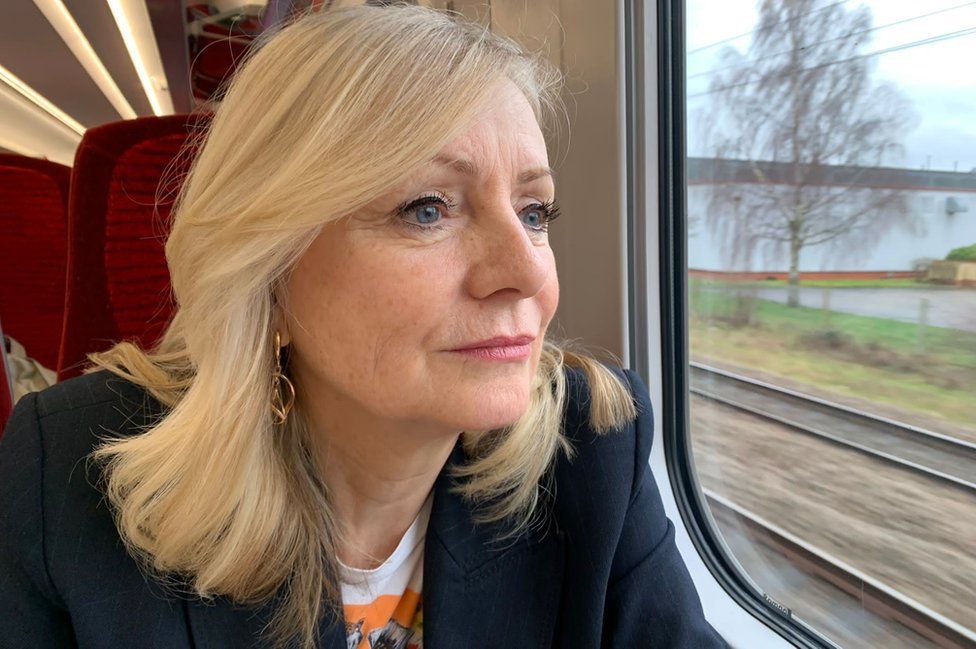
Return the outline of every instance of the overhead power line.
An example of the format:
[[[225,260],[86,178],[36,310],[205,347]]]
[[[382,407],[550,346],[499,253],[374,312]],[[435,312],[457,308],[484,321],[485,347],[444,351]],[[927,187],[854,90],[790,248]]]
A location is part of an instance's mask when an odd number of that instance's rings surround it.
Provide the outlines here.
[[[686,52],[687,56],[727,43],[746,37],[758,31],[758,27],[747,32],[705,45]],[[851,0],[841,0],[808,12],[805,12],[785,20],[778,21],[772,24],[781,24],[795,18],[814,14],[818,12],[826,10],[836,6],[848,3]]]
[[[843,59],[829,62],[797,70],[796,72],[806,72],[877,56],[893,52],[904,50],[970,35],[976,34],[976,26],[937,36],[927,38]],[[718,93],[722,91],[755,84],[765,80],[753,80],[719,87],[688,95],[687,99]],[[787,71],[777,76],[789,76],[794,71]]]
[[[965,3],[910,17],[889,23],[853,32],[819,42],[801,46],[798,50],[804,50],[822,46],[834,42],[844,40],[872,32],[920,20],[931,16],[956,10],[970,6],[976,5],[976,0]],[[741,66],[735,65],[730,65],[708,70],[688,76],[689,80],[735,68]],[[793,49],[790,49],[748,60],[743,62],[749,64],[792,53]]]

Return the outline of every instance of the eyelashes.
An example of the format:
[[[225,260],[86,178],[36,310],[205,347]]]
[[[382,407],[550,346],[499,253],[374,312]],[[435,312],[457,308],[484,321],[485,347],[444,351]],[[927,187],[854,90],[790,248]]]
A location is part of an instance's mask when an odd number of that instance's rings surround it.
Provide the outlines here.
[[[431,217],[437,217],[438,221],[447,217],[446,212],[457,208],[457,203],[446,196],[438,193],[430,193],[402,203],[396,207],[393,213],[399,223],[409,228],[426,232],[442,230],[444,225],[433,221]],[[554,200],[531,203],[522,209],[519,216],[535,211],[541,214],[539,225],[526,224],[530,231],[537,233],[544,233],[548,231],[549,224],[560,216],[560,209]],[[424,223],[422,219],[431,219]],[[419,219],[413,222],[411,218]]]
[[[548,229],[548,224],[557,219],[561,214],[560,209],[554,200],[552,200],[545,202],[528,206],[531,207],[536,206],[544,212],[545,216],[545,221],[544,225],[546,230]]]
[[[442,218],[445,214],[441,213],[441,208],[451,210],[457,208],[457,203],[453,201],[448,197],[440,194],[426,194],[415,199],[401,203],[395,210],[394,213],[400,220],[404,224],[418,228],[422,230],[436,230],[442,227],[432,223],[415,223],[405,219],[409,216],[414,215],[423,208],[434,207]]]

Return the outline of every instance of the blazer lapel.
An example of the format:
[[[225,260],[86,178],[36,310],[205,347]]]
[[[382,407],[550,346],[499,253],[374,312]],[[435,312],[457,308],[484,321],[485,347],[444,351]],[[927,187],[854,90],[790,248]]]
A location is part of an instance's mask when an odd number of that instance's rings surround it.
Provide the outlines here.
[[[220,647],[252,647],[256,645],[255,640],[259,635],[263,626],[263,621],[268,612],[266,606],[258,611],[242,608],[223,597],[218,597],[210,604],[198,599],[184,601],[194,649],[216,649]]]
[[[457,647],[480,649],[515,646],[545,649],[551,646],[555,627],[563,577],[565,550],[564,534],[550,526],[548,530],[527,532],[517,539],[498,544],[492,539],[502,528],[495,526],[480,526],[473,523],[471,510],[461,497],[450,491],[451,481],[446,471],[451,465],[463,462],[464,455],[459,442],[435,484],[433,504],[425,542],[423,589],[423,640],[425,649],[449,649]]]
[[[200,600],[184,600],[192,643],[195,649],[256,649],[272,646],[267,642],[261,642],[261,633],[271,616],[276,600],[257,609],[238,606],[226,598],[220,597],[210,604],[206,604]],[[319,649],[347,649],[344,623],[334,623],[334,617],[330,615],[324,617],[319,627]],[[297,643],[293,643],[290,647],[297,647]]]
[[[548,649],[552,644],[563,579],[565,544],[563,533],[551,526],[543,531],[532,530],[515,539],[499,544],[494,539],[504,528],[493,525],[475,525],[470,507],[450,489],[449,466],[464,462],[464,454],[459,441],[435,483],[431,514],[425,539],[422,600],[423,614],[423,641],[425,649],[490,649],[519,646]],[[240,607],[222,597],[209,604],[196,600],[184,600],[193,646],[197,649],[255,648],[267,645],[257,641],[277,602],[273,601],[258,609]],[[320,649],[346,649],[345,624],[327,616],[320,626]]]

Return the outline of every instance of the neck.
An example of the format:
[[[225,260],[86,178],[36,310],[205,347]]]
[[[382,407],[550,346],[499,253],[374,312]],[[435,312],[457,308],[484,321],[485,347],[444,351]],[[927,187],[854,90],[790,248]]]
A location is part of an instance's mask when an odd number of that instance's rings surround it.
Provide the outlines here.
[[[318,452],[317,459],[338,525],[337,546],[338,558],[349,567],[370,569],[378,566],[390,556],[419,512],[453,449],[460,433],[382,418],[334,398],[324,399],[306,399],[308,419]]]

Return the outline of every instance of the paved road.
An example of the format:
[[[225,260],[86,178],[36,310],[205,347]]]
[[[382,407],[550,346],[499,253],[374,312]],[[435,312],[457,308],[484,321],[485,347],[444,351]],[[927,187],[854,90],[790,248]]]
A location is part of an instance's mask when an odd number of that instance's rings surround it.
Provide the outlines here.
[[[831,288],[829,297],[831,310],[839,312],[893,319],[913,323],[919,322],[922,300],[928,300],[928,324],[932,326],[947,327],[976,332],[976,290],[962,289],[892,288]],[[800,287],[800,305],[816,308],[822,308],[825,288]],[[787,287],[758,288],[757,297],[786,303],[788,294]]]

